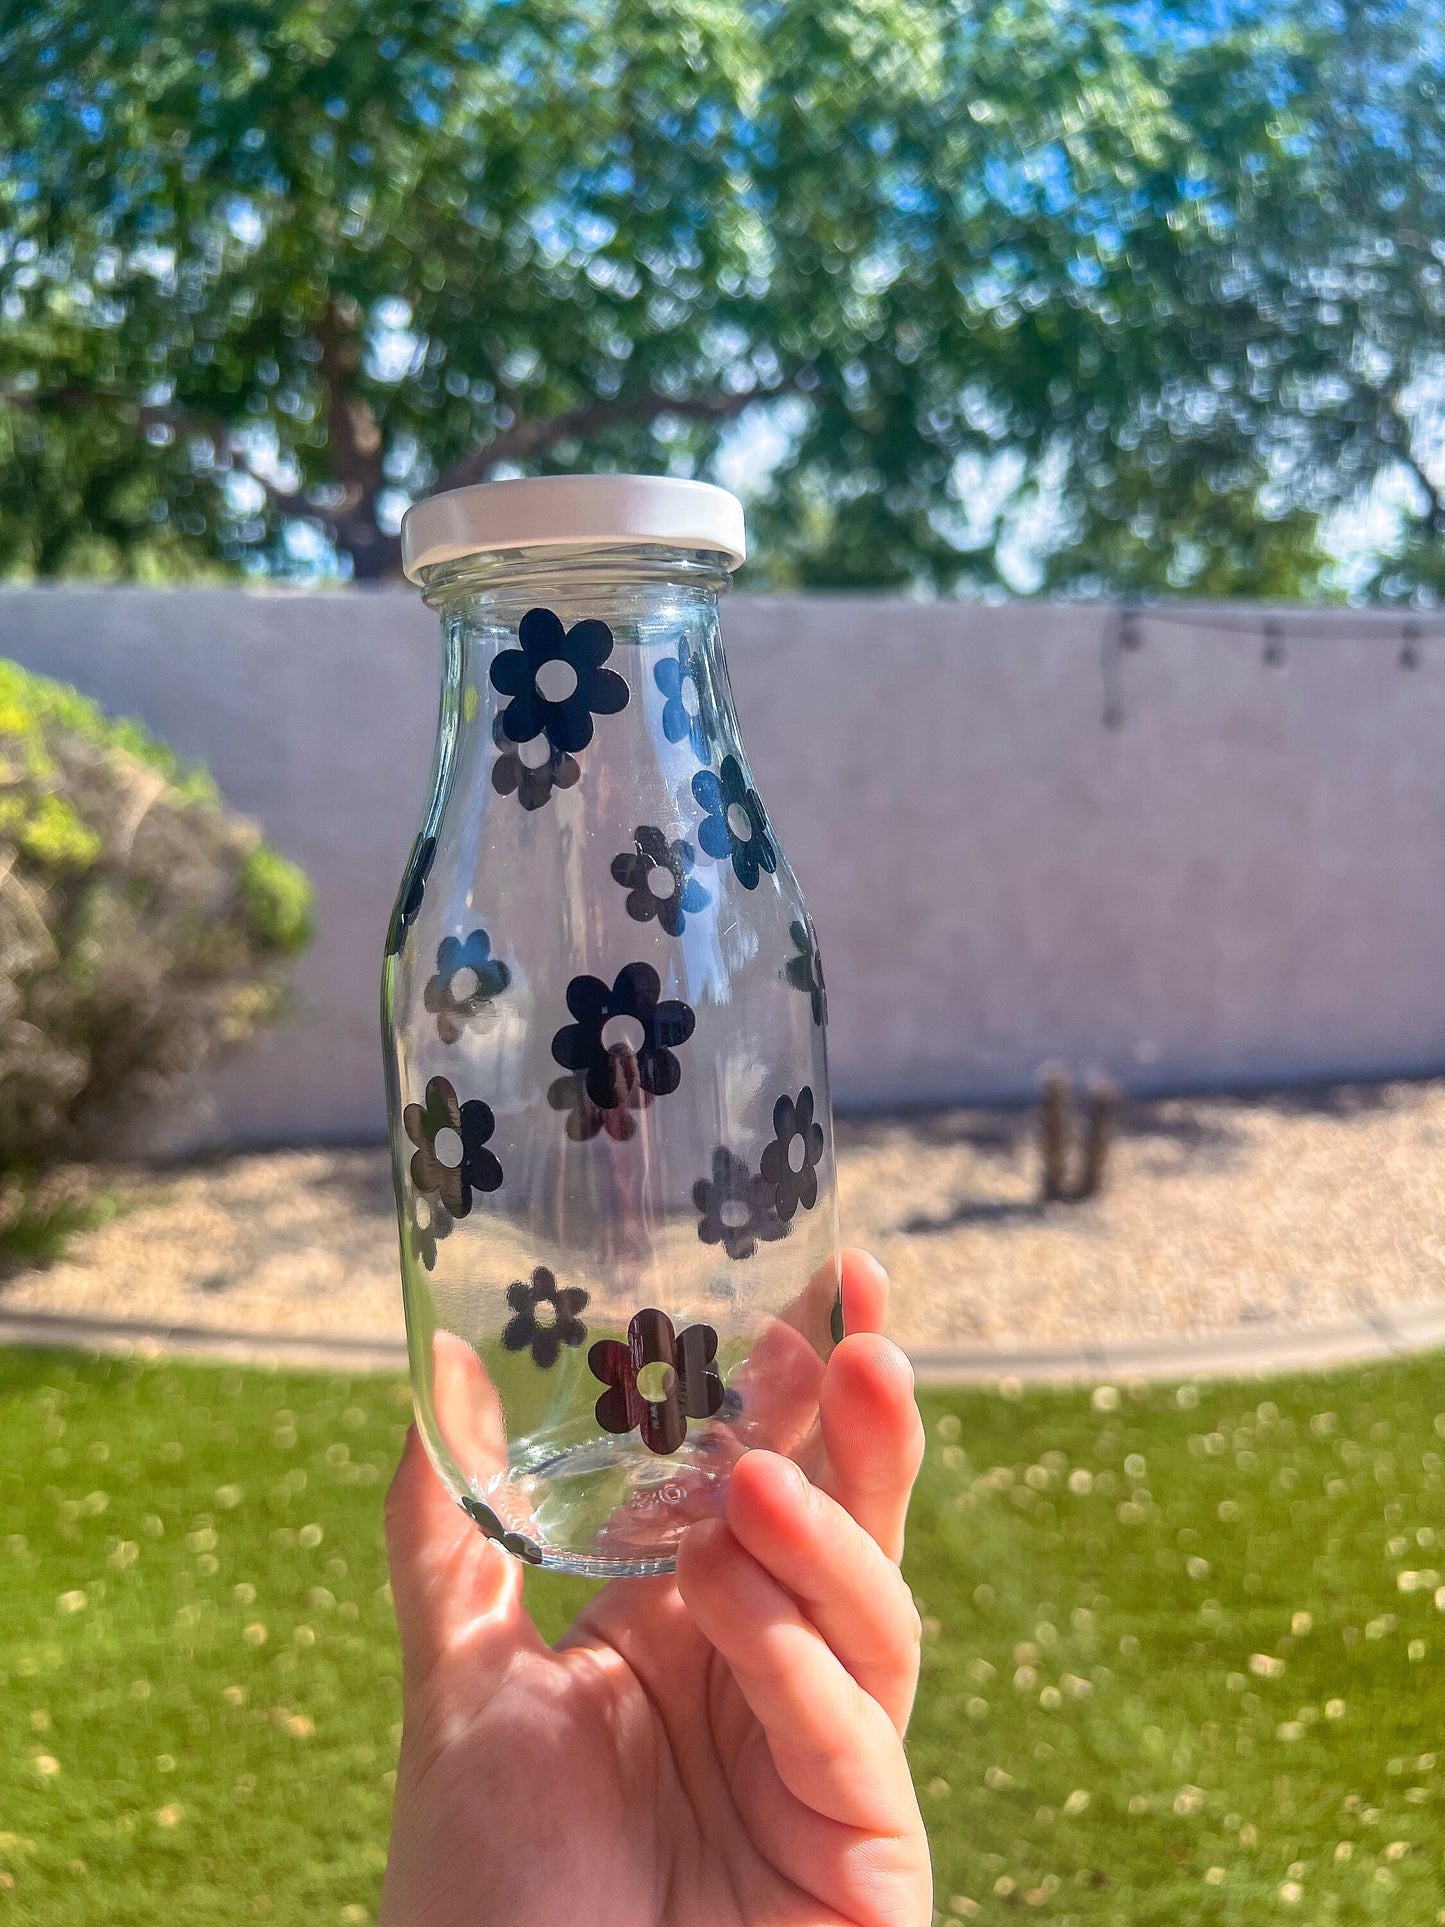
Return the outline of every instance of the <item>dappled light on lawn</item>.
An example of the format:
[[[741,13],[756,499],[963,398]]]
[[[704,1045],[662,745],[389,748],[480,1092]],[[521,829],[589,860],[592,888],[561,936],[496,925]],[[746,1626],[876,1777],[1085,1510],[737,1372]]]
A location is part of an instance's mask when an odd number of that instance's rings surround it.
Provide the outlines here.
[[[926,1394],[929,1449],[912,1514],[906,1569],[924,1617],[924,1679],[909,1750],[936,1857],[940,1919],[1142,1927],[1280,1918],[1431,1922],[1445,1902],[1432,1855],[1442,1799],[1440,1654],[1445,1651],[1445,1362],[1435,1359],[1254,1384]],[[397,1656],[380,1536],[381,1500],[409,1411],[402,1381],[0,1353],[0,1517],[0,1891],[31,1927],[101,1927],[118,1918],[373,1921],[385,1851],[400,1708]],[[590,1587],[529,1573],[529,1601],[548,1636],[559,1634]]]

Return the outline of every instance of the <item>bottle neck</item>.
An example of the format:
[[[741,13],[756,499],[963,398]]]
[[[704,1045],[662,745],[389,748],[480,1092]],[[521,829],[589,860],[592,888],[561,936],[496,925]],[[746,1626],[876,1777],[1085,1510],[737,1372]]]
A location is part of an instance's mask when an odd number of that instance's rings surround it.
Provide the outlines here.
[[[425,572],[422,597],[448,621],[460,618],[504,623],[540,603],[572,621],[587,616],[622,622],[667,618],[670,605],[679,615],[713,609],[731,584],[727,558],[714,551],[690,551],[662,545],[618,547],[565,546],[472,555],[435,565]]]
[[[627,688],[626,723],[608,725],[592,758],[648,754],[644,737],[633,737],[633,725],[664,702],[657,672],[666,657],[677,667],[661,670],[681,705],[670,721],[672,729],[724,731],[732,745],[737,734],[718,624],[718,603],[731,580],[726,556],[667,547],[589,548],[573,547],[468,557],[427,570],[423,595],[440,616],[445,649],[438,746],[438,786],[455,754],[490,756],[502,712],[525,682],[546,702],[568,702],[585,667],[607,671],[597,714],[609,718],[621,683]],[[527,766],[546,757],[551,739],[540,726],[525,738],[499,745]],[[571,658],[563,640],[580,624],[589,634],[579,658]],[[511,665],[500,681],[490,672],[503,654]],[[607,629],[605,653],[598,655],[597,626]],[[710,720],[699,723],[685,705],[689,700]],[[541,714],[528,707],[526,722],[536,722]],[[554,717],[564,734],[570,725]]]

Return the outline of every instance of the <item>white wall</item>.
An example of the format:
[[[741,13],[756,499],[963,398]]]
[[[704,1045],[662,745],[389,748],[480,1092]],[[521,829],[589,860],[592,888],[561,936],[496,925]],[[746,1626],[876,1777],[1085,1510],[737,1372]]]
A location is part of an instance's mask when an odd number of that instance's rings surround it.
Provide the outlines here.
[[[1116,657],[1117,611],[1100,607],[917,605],[859,598],[738,599],[724,611],[729,656],[749,755],[818,924],[829,982],[836,1099],[852,1107],[1027,1093],[1048,1058],[1152,1088],[1433,1070],[1445,1065],[1445,639],[1425,641],[1414,673],[1398,668],[1399,627],[1348,614],[1310,619],[1315,639],[1291,643],[1285,670],[1264,667],[1258,635],[1144,618],[1140,651]],[[319,938],[298,971],[295,1020],[221,1069],[190,1129],[193,1142],[375,1136],[384,1117],[376,1010],[381,941],[394,889],[425,796],[439,659],[430,616],[409,591],[314,595],[49,589],[0,592],[0,653],[70,682],[209,763],[226,795],[308,870],[319,890]],[[1106,672],[1117,671],[1123,726],[1102,727]],[[1250,621],[1236,604],[1218,622]]]

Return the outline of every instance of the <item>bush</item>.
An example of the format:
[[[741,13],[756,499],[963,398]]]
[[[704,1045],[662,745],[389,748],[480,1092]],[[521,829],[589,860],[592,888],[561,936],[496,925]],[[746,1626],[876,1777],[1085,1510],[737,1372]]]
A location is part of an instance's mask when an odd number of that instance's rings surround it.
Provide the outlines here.
[[[238,1041],[277,1013],[284,994],[286,961],[305,947],[311,933],[312,890],[300,870],[263,844],[254,825],[228,811],[207,771],[183,762],[134,723],[114,721],[76,692],[0,660],[0,1250],[30,1251],[37,1220],[74,1214],[56,1169],[74,1160],[113,1160],[134,1152],[138,1125],[186,1075],[220,1047]]]

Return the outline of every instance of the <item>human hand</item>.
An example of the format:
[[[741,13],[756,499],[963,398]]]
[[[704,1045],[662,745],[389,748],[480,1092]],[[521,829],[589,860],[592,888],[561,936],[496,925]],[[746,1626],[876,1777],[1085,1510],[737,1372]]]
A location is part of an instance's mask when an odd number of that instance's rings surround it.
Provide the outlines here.
[[[865,1253],[843,1255],[847,1334],[821,1374],[822,1464],[814,1484],[788,1458],[748,1451],[734,1466],[723,1517],[691,1525],[680,1542],[676,1576],[612,1581],[590,1602],[555,1650],[546,1646],[523,1608],[521,1565],[479,1533],[436,1478],[413,1428],[387,1502],[388,1539],[403,1652],[405,1716],[381,1927],[926,1927],[932,1915],[929,1853],[901,1742],[918,1678],[919,1619],[896,1562],[924,1441],[907,1360],[881,1335],[887,1276]]]

